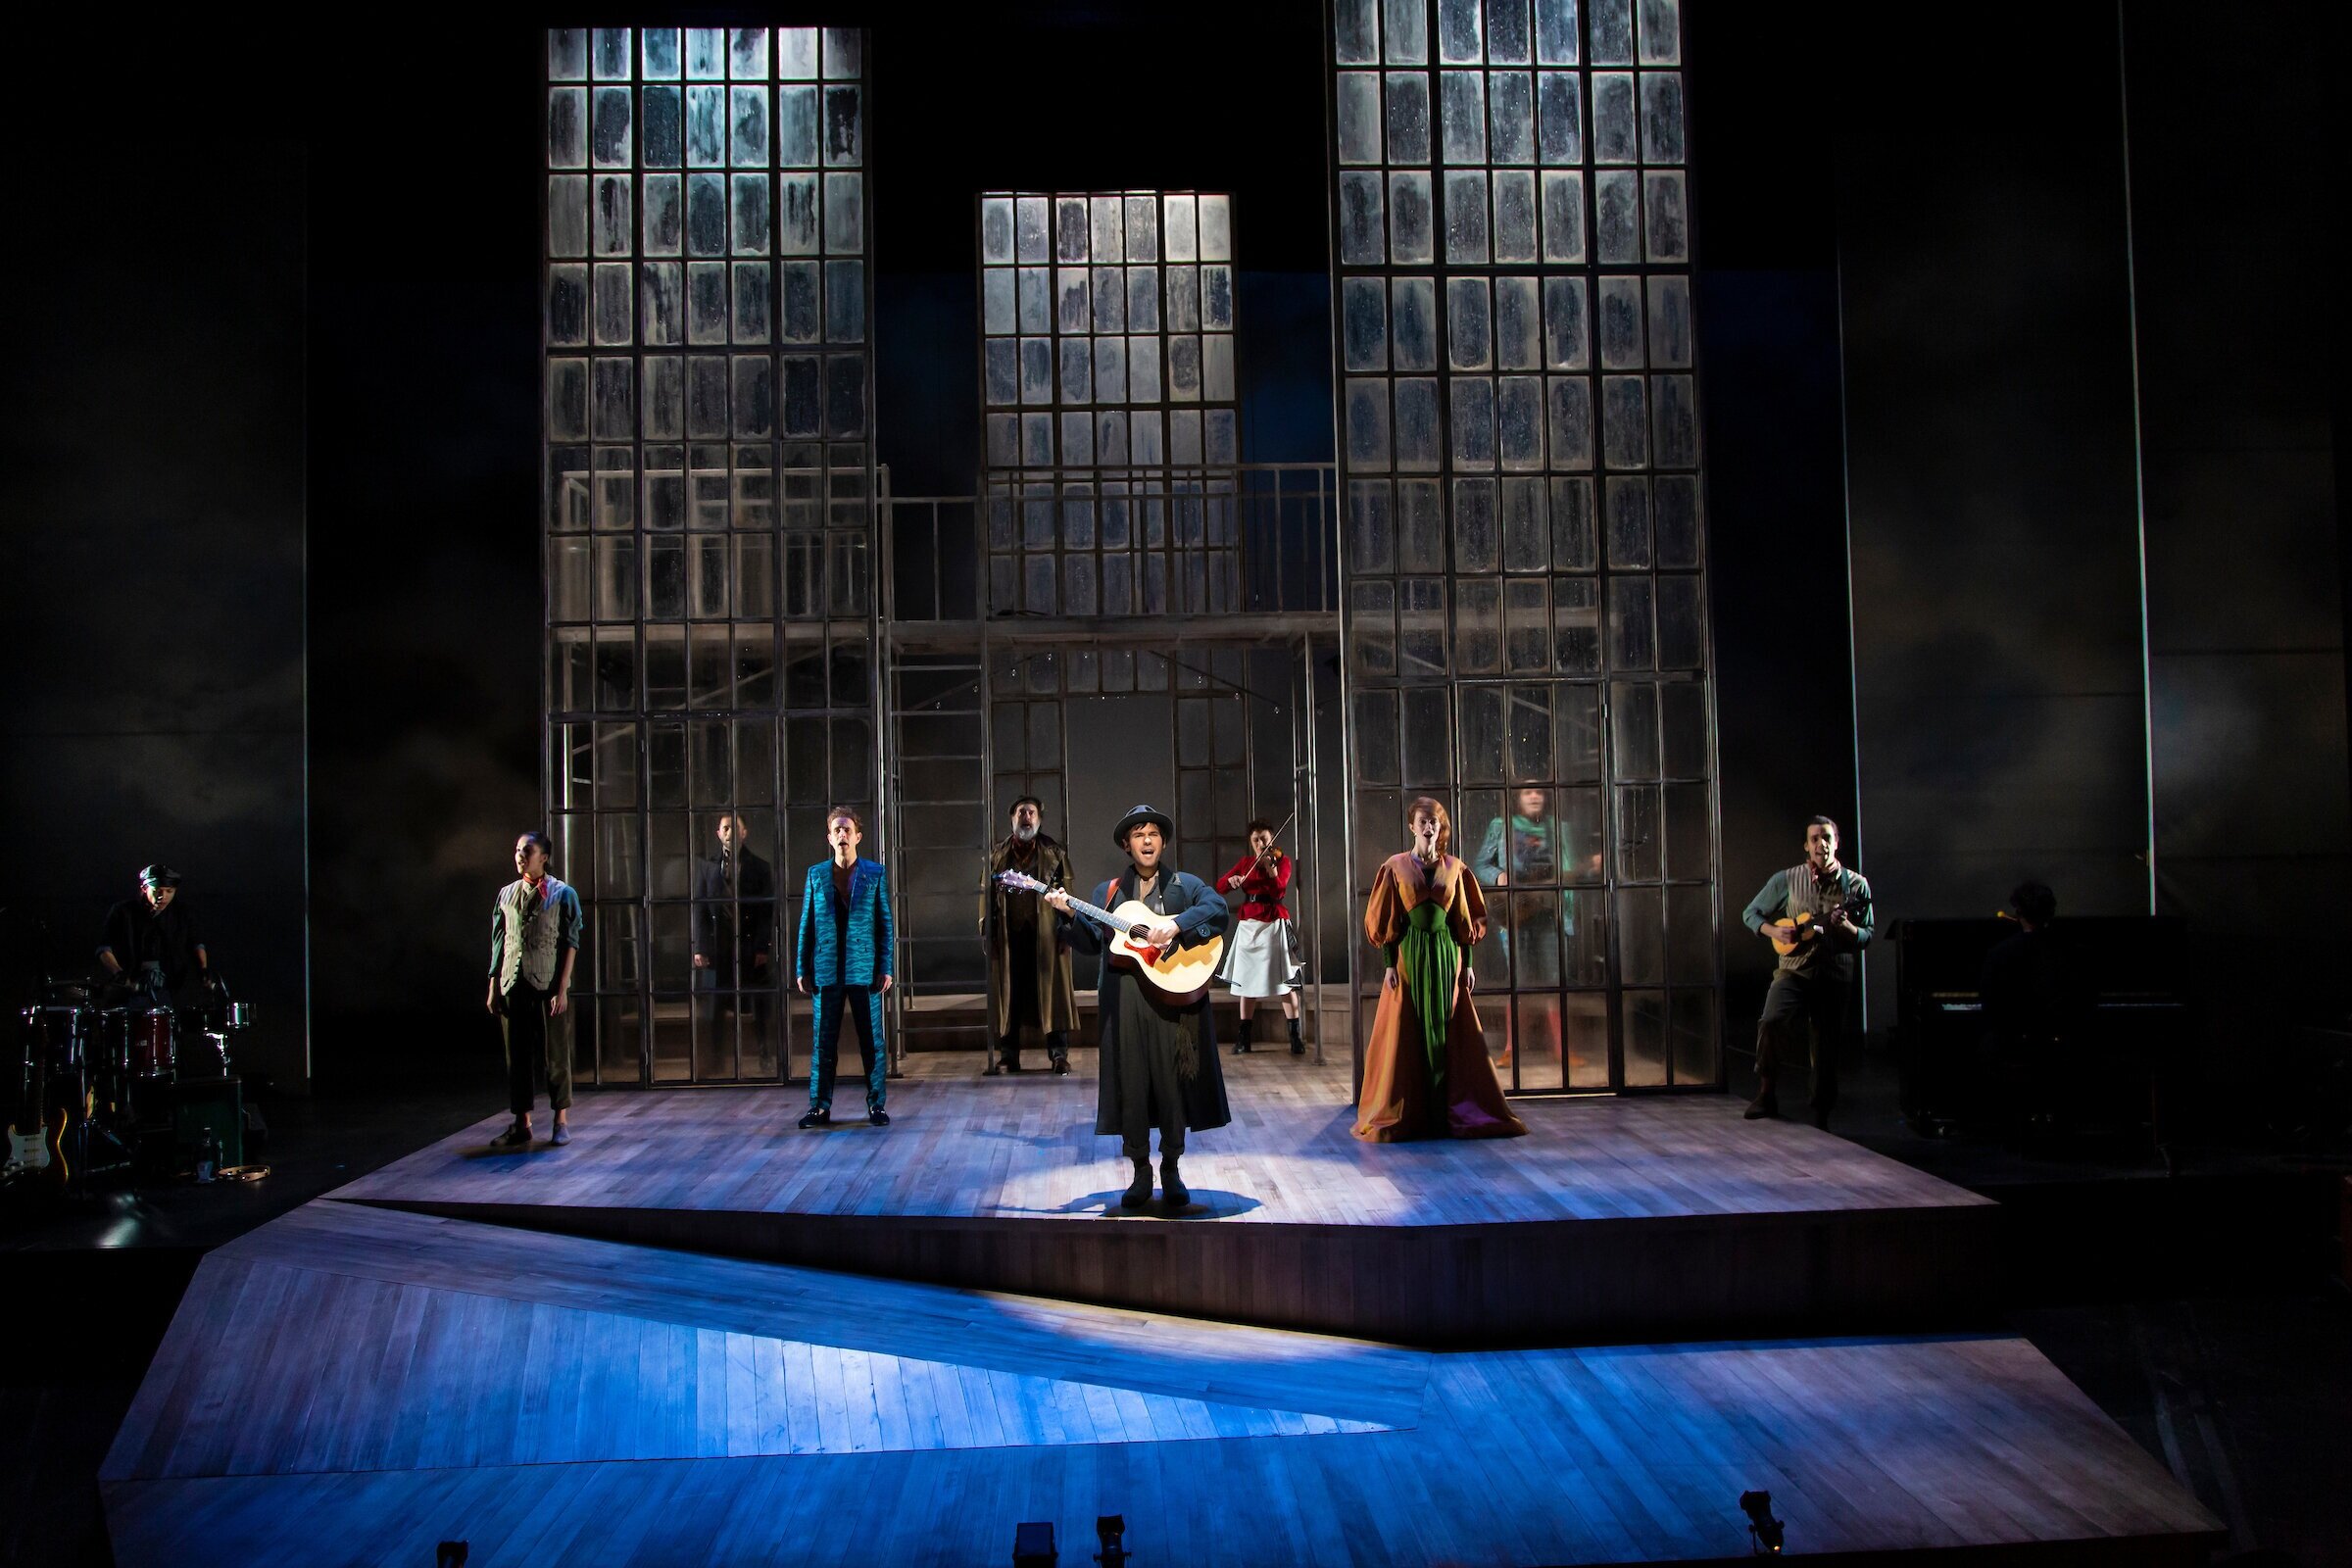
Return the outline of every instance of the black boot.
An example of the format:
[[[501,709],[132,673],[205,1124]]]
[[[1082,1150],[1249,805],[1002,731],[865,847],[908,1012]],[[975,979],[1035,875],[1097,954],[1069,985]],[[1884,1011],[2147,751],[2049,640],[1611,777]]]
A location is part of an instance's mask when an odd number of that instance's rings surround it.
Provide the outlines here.
[[[1071,1071],[1068,1063],[1066,1042],[1060,1033],[1054,1032],[1048,1035],[1049,1054],[1051,1070],[1054,1075],[1066,1075]]]
[[[1777,1093],[1777,1073],[1780,1042],[1776,1032],[1759,1023],[1757,1033],[1757,1047],[1754,1067],[1757,1087],[1754,1096],[1743,1110],[1743,1118],[1750,1120],[1779,1117],[1780,1111]]]
[[[1288,1019],[1289,1053],[1295,1056],[1304,1055],[1305,1049],[1302,1038],[1299,1018],[1295,1016]]]
[[[1151,1202],[1152,1194],[1152,1176],[1150,1160],[1148,1156],[1133,1156],[1134,1176],[1131,1184],[1120,1199],[1120,1206],[1131,1209],[1145,1207]]]
[[[1236,1042],[1232,1049],[1232,1054],[1248,1054],[1251,1052],[1255,1021],[1255,1015],[1241,1017],[1238,1026],[1238,1033]]]
[[[1160,1185],[1163,1199],[1168,1207],[1179,1208],[1189,1205],[1191,1196],[1179,1173],[1179,1156],[1162,1154],[1160,1172]]]

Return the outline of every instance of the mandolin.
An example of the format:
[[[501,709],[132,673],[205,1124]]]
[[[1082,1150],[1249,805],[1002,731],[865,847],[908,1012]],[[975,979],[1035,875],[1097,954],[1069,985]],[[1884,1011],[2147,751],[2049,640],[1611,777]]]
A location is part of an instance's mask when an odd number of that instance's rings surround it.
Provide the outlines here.
[[[1803,910],[1792,916],[1765,922],[1761,929],[1769,937],[1776,954],[1788,956],[1819,936],[1821,927],[1816,923],[1810,910]],[[1838,907],[1851,919],[1857,917],[1868,908],[1868,900],[1856,894]]]
[[[1068,902],[1072,910],[1083,914],[1111,932],[1105,944],[1105,960],[1134,973],[1170,1004],[1185,1006],[1204,995],[1217,969],[1224,945],[1222,938],[1212,937],[1193,946],[1161,949],[1140,939],[1139,931],[1164,918],[1140,901],[1130,901],[1110,911],[1072,896]],[[1042,895],[1052,890],[1046,883],[1018,871],[1006,870],[997,876],[1001,886]]]

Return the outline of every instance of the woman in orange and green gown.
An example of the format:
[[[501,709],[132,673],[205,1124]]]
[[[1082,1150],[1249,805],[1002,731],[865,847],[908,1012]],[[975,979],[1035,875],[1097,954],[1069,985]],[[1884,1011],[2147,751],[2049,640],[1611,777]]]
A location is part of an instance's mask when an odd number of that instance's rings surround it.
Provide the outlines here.
[[[1365,911],[1365,936],[1387,960],[1368,1048],[1353,1135],[1376,1144],[1438,1137],[1516,1137],[1528,1129],[1509,1109],[1488,1054],[1473,1000],[1468,954],[1485,930],[1485,902],[1477,880],[1449,849],[1450,820],[1442,803],[1426,797],[1414,801],[1407,814],[1414,846],[1381,864]]]

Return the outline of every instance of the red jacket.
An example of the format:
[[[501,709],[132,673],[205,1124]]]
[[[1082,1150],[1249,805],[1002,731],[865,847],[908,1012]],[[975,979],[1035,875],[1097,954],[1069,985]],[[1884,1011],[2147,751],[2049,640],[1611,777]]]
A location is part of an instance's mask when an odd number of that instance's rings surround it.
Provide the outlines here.
[[[1282,899],[1293,875],[1294,863],[1291,857],[1276,851],[1272,870],[1264,869],[1254,857],[1245,857],[1216,881],[1216,891],[1227,900],[1237,920],[1279,921],[1290,917]],[[1235,876],[1244,877],[1244,884],[1238,895],[1226,885]]]

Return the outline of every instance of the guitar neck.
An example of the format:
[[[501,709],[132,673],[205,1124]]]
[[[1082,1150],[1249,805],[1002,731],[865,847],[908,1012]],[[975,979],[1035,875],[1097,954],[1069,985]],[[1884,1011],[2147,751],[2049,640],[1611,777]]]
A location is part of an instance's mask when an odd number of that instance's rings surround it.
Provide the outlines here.
[[[1134,924],[1100,906],[1073,897],[1067,901],[1073,910],[1089,915],[1098,921],[1122,934],[1131,934],[1134,929]]]
[[[1138,928],[1138,922],[1129,921],[1101,906],[1068,895],[1063,889],[1070,911],[1086,915],[1102,925],[1123,935],[1132,935]],[[1005,872],[998,878],[1005,886],[1039,894],[1051,891],[1047,885],[1023,874]]]

